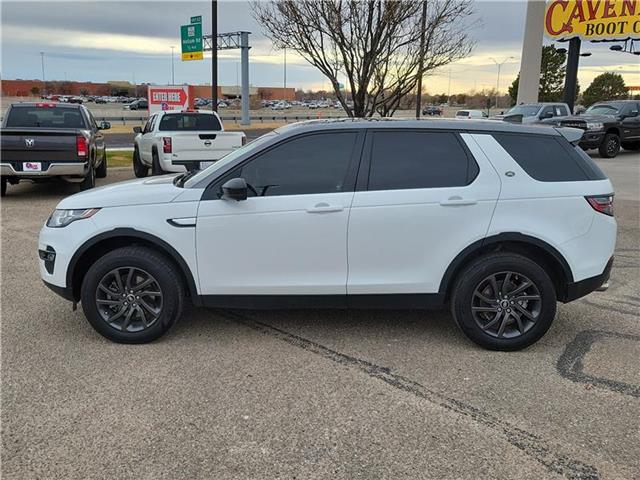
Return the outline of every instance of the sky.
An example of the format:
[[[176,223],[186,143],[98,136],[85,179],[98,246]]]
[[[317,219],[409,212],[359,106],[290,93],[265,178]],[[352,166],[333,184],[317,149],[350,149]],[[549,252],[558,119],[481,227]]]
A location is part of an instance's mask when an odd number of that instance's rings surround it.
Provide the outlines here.
[[[210,61],[180,61],[180,25],[188,23],[191,16],[203,15],[203,33],[210,33],[211,2],[165,1],[85,1],[81,2],[55,1],[42,2],[0,0],[1,28],[1,75],[3,79],[42,79],[40,52],[44,52],[45,80],[72,80],[102,82],[113,80],[170,84],[172,60],[171,45],[175,46],[175,83],[210,84]],[[497,85],[498,68],[494,62],[506,61],[501,68],[500,89],[504,93],[519,71],[526,4],[526,0],[476,0],[474,6],[477,26],[471,32],[477,44],[470,56],[435,72],[426,79],[425,88],[430,93],[454,93],[493,88]],[[218,1],[218,29],[220,33],[242,30],[250,31],[250,83],[254,86],[284,86],[283,52],[274,49],[260,26],[251,15],[251,7],[246,0]],[[640,85],[639,57],[626,53],[610,51],[607,44],[583,43],[582,51],[593,54],[580,60],[579,81],[583,89],[599,74],[609,70],[622,74],[627,85]],[[294,54],[287,52],[287,87],[307,89],[327,89],[331,86],[316,69]],[[239,50],[219,51],[219,85],[237,85],[239,80]]]

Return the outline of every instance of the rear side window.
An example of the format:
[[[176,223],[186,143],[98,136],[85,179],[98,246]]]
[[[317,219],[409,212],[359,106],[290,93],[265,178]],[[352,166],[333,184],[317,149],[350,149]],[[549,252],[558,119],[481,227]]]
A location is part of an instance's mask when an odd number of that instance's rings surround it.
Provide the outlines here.
[[[422,189],[427,188],[452,187],[468,185],[478,173],[478,167],[474,160],[469,158],[454,133],[447,132],[399,131],[378,131],[374,133],[371,148],[371,162],[368,190]]]
[[[216,116],[212,114],[186,113],[181,113],[177,114],[167,114],[162,117],[159,126],[159,131],[201,131],[206,130],[213,131],[217,131],[221,130],[221,126]]]
[[[61,107],[15,106],[10,109],[6,124],[7,127],[20,127],[67,128],[86,128],[85,122],[79,109],[73,108]]]
[[[494,137],[498,142],[520,166],[530,176],[536,180],[546,182],[556,182],[594,180],[606,178],[594,162],[587,162],[579,152],[573,149],[569,143],[560,138],[549,135],[537,135],[507,134],[493,133]]]

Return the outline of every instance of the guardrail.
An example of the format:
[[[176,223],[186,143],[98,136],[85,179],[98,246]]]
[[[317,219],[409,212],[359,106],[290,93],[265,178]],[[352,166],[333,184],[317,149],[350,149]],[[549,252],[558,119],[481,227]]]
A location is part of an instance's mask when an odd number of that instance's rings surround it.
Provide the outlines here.
[[[259,116],[251,116],[249,121],[262,123],[267,122],[285,122],[285,123],[316,119],[327,119],[348,118],[343,115],[310,115],[274,116],[261,115]],[[133,117],[131,116],[103,116],[101,117],[95,117],[96,121],[101,122],[101,121],[116,122],[126,125],[128,123],[146,123],[148,116]],[[236,116],[221,116],[220,118],[225,122],[229,122],[240,123],[241,119],[240,115]]]

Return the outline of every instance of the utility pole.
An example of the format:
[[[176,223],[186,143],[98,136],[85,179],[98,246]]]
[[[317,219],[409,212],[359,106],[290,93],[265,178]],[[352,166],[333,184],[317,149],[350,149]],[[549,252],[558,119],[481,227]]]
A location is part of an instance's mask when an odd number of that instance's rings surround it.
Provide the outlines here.
[[[174,52],[175,46],[170,46],[171,50],[171,84],[174,85],[175,85],[175,76],[174,57]]]
[[[427,1],[423,0],[422,3],[421,31],[420,42],[420,56],[418,70],[417,88],[416,109],[416,119],[420,119],[421,111],[422,83],[424,66],[425,46],[425,35],[426,23],[427,5]]]
[[[452,70],[451,72],[451,67],[449,67],[448,84],[448,85],[447,104],[450,105],[451,89],[451,76]]]
[[[217,28],[217,0],[212,0],[211,4],[212,12],[212,28],[211,32],[212,52],[212,92],[212,107],[213,111],[217,111],[218,98],[217,91],[218,86],[217,63],[218,63],[217,50],[218,33]]]
[[[287,69],[287,63],[286,50],[286,46],[284,49],[284,76],[283,85],[285,90],[287,87],[287,75],[286,77]]]

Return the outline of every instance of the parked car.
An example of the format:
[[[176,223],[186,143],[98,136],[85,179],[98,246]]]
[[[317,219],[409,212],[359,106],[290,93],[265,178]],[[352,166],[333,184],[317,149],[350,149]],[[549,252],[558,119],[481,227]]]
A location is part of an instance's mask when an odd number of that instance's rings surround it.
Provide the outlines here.
[[[282,127],[228,154],[224,159],[199,172],[115,184],[61,200],[42,230],[39,241],[41,278],[55,291],[72,302],[81,302],[86,318],[99,333],[117,342],[144,343],[161,337],[177,320],[187,297],[195,306],[234,308],[295,307],[431,308],[448,305],[463,333],[481,346],[497,350],[516,350],[532,344],[544,335],[554,319],[557,301],[569,302],[605,286],[612,266],[617,227],[613,214],[613,186],[595,163],[574,142],[581,138],[580,130],[516,125],[504,122],[410,121],[379,122],[358,119],[350,122],[314,121]]]
[[[123,109],[134,110],[148,109],[148,101],[145,99],[138,99],[128,104],[124,105]]]
[[[72,96],[74,97],[69,97],[67,100],[68,103],[83,104],[83,100],[82,98],[77,96]]]
[[[107,103],[107,99],[104,97],[96,97],[95,99],[95,103],[98,104],[105,104]]]
[[[434,106],[426,106],[422,111],[422,115],[435,116],[441,116],[443,112],[443,111],[440,107]]]
[[[107,173],[106,147],[102,131],[111,128],[108,122],[97,123],[90,111],[81,105],[75,104],[45,103],[25,103],[11,103],[6,113],[0,133],[0,163],[1,195],[6,196],[8,182],[13,185],[24,179],[38,181],[58,177],[73,183],[79,183],[82,190],[93,188],[95,184],[95,178],[105,178]]]
[[[550,118],[566,116],[570,115],[570,111],[569,106],[565,103],[541,102],[539,103],[521,104],[513,107],[503,114],[492,116],[491,119],[500,120],[517,123],[534,124]]]
[[[592,105],[581,115],[559,117],[541,123],[578,128],[584,131],[583,137],[579,143],[584,150],[597,149],[602,158],[613,158],[617,156],[621,147],[627,150],[636,151],[640,150],[640,100],[617,100],[606,102],[599,102]]]
[[[136,177],[141,178],[147,176],[150,167],[153,175],[159,175],[169,172],[183,172],[187,170],[200,168],[218,160],[225,155],[242,146],[247,141],[244,132],[225,132],[219,116],[213,111],[162,111],[150,116],[144,127],[137,127],[133,129],[136,134],[134,141],[133,166]]]
[[[480,110],[458,110],[455,115],[455,119],[460,120],[476,120],[486,118],[489,116],[484,111]]]

